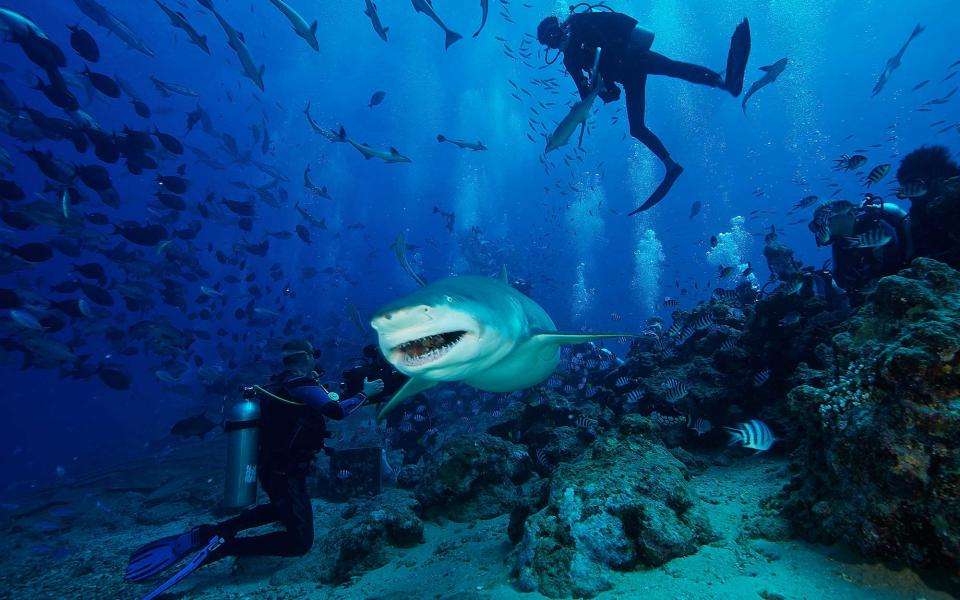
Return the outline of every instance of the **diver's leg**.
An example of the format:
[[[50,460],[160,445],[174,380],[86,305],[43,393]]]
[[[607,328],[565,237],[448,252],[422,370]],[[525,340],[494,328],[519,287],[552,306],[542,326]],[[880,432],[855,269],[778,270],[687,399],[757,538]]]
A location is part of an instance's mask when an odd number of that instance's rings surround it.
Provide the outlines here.
[[[257,516],[270,519],[258,525],[263,525],[274,522],[280,522],[287,530],[273,532],[259,536],[231,538],[229,530],[221,533],[228,541],[211,556],[211,561],[230,556],[271,555],[288,557],[303,556],[312,547],[314,536],[312,506],[307,492],[305,476],[278,474],[272,474],[269,493],[271,498],[270,504],[262,506],[265,510]]]
[[[639,74],[624,84],[626,95],[627,110],[631,135],[646,146],[663,162],[666,169],[666,173],[662,182],[644,204],[629,214],[634,214],[647,210],[662,200],[670,190],[672,186],[683,171],[683,167],[673,160],[662,142],[645,124],[645,96],[646,74]]]
[[[646,74],[635,76],[632,81],[624,84],[628,117],[631,135],[646,146],[666,165],[673,163],[668,151],[662,142],[645,124],[645,96]]]
[[[648,51],[642,56],[642,67],[647,74],[654,75],[660,75],[682,79],[689,82],[719,88],[724,86],[723,77],[715,71],[699,65],[673,60],[656,52]]]

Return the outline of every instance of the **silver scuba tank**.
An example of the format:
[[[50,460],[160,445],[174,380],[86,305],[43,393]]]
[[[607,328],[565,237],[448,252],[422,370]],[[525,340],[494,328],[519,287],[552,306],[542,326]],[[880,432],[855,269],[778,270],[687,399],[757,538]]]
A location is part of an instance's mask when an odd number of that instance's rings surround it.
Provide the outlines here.
[[[226,509],[242,509],[255,503],[257,494],[257,467],[259,432],[260,406],[254,390],[244,390],[244,398],[232,406],[224,425],[224,429],[228,437],[227,463],[225,477],[225,489],[222,507]]]
[[[653,44],[655,37],[654,33],[637,25],[631,33],[629,42],[631,49],[638,49],[644,51],[649,51]]]

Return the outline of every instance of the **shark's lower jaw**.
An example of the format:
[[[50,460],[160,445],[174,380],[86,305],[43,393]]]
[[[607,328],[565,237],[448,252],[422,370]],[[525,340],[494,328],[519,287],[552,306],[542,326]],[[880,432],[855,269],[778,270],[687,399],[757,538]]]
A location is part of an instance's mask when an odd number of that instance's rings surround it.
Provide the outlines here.
[[[412,340],[396,346],[393,350],[399,357],[399,362],[405,367],[420,367],[436,362],[448,354],[463,338],[467,332],[460,330],[435,334]]]

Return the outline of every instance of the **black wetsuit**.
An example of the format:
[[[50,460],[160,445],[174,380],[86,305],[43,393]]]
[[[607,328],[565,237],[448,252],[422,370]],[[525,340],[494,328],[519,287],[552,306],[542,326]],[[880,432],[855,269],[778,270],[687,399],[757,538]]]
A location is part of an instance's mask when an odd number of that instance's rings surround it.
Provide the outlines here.
[[[833,272],[837,283],[844,289],[852,294],[854,300],[858,303],[863,300],[863,291],[872,282],[884,276],[895,273],[908,264],[912,258],[907,241],[909,223],[904,218],[883,210],[878,206],[868,206],[861,209],[857,216],[851,237],[879,229],[891,235],[892,241],[880,248],[857,248],[847,238],[841,237],[833,240],[832,249]]]
[[[327,434],[325,418],[342,420],[364,404],[366,398],[361,392],[340,401],[334,401],[315,379],[298,377],[294,378],[283,375],[277,378],[280,382],[268,388],[272,394],[301,403],[294,405],[263,395],[261,401],[258,478],[270,501],[267,505],[259,505],[213,527],[226,541],[211,557],[211,561],[228,556],[271,555],[291,557],[304,555],[312,546],[314,535],[312,507],[306,484],[306,477],[318,452],[323,449]],[[282,524],[286,530],[249,537],[235,537],[238,532],[275,522]]]
[[[564,24],[569,36],[564,51],[564,64],[576,84],[582,98],[590,92],[587,74],[593,67],[597,47],[602,48],[599,69],[605,91],[601,91],[600,96],[607,103],[620,97],[614,82],[622,83],[624,87],[631,135],[644,144],[665,164],[673,163],[669,153],[661,141],[645,124],[645,88],[648,75],[663,75],[717,88],[724,87],[723,78],[716,72],[701,66],[672,60],[651,50],[635,32],[638,22],[626,14],[611,12],[585,12],[571,15]]]

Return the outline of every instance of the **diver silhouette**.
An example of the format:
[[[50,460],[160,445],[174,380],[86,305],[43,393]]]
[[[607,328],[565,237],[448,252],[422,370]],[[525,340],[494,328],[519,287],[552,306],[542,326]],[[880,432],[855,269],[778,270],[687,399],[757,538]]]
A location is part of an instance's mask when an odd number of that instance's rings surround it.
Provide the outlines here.
[[[630,214],[637,214],[654,206],[665,197],[684,169],[673,159],[663,143],[645,124],[647,76],[662,75],[725,90],[735,97],[742,93],[744,74],[750,51],[750,28],[746,18],[740,23],[733,34],[727,60],[726,77],[703,66],[673,60],[651,50],[655,34],[640,27],[637,20],[625,14],[616,12],[603,4],[571,6],[571,15],[562,23],[555,15],[543,19],[536,30],[539,43],[563,53],[565,67],[573,79],[582,98],[591,93],[586,72],[592,69],[597,49],[603,48],[599,64],[600,86],[599,96],[606,104],[619,99],[621,91],[615,83],[621,83],[626,94],[626,102],[631,135],[652,151],[664,164],[666,172],[661,183],[647,200]],[[576,12],[579,7],[587,7],[584,12]]]

